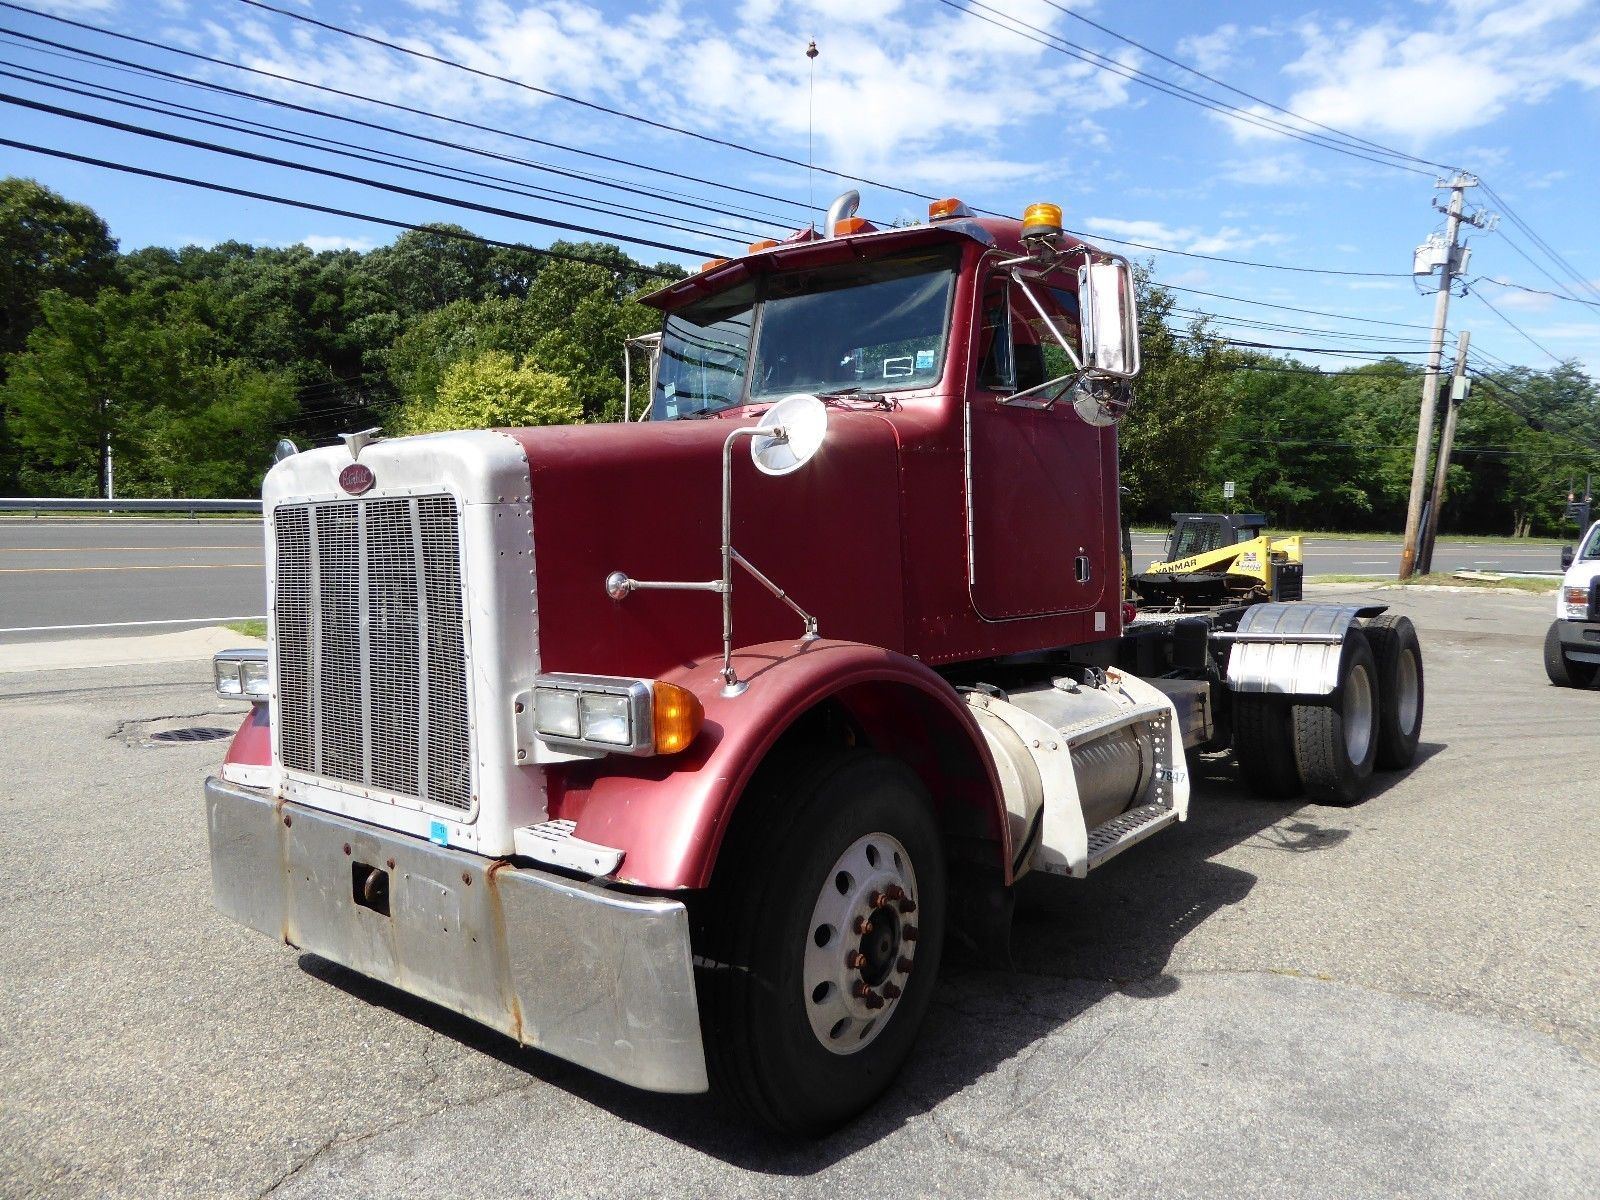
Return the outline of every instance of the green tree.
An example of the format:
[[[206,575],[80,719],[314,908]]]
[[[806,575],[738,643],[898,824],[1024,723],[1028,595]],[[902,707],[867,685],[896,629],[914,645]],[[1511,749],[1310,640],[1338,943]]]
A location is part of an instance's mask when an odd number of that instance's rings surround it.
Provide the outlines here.
[[[70,201],[30,179],[11,177],[0,179],[0,355],[20,350],[39,318],[39,297],[54,289],[76,297],[89,298],[116,278],[117,245],[103,220],[88,207]]]
[[[162,299],[107,288],[91,303],[53,291],[40,298],[42,318],[0,389],[0,408],[21,455],[21,477],[27,490],[44,494],[99,495],[108,452],[114,459],[118,494],[140,496],[207,496],[254,493],[268,464],[276,426],[293,412],[292,386],[286,376],[258,371],[226,355],[225,341],[201,319],[211,299],[203,293],[177,293]]]
[[[540,369],[501,350],[487,350],[458,360],[445,370],[435,395],[402,402],[390,423],[396,433],[419,433],[469,429],[569,424],[581,420],[582,410],[573,388],[564,377]]]

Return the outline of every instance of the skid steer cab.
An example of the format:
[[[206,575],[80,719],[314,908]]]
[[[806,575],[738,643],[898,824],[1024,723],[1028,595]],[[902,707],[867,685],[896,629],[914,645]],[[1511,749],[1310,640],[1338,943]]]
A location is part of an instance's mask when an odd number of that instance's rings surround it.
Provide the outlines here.
[[[1164,558],[1129,578],[1131,596],[1144,608],[1194,610],[1247,601],[1289,601],[1302,599],[1304,572],[1301,537],[1273,539],[1266,534],[1266,518],[1259,514],[1173,513]]]
[[[976,216],[957,200],[935,202],[924,225],[877,230],[856,214],[853,192],[835,201],[824,228],[754,245],[644,299],[661,313],[660,335],[635,347],[651,354],[646,421],[383,439],[371,431],[279,461],[264,483],[269,644],[217,659],[217,690],[254,706],[206,791],[215,904],[242,924],[480,1021],[519,1042],[644,1089],[723,1092],[738,1113],[803,1134],[831,1129],[873,1103],[914,1049],[952,924],[984,911],[996,942],[1009,889],[1032,870],[1078,879],[1188,815],[1191,752],[1235,749],[1248,778],[1273,793],[1357,800],[1375,766],[1407,763],[1421,719],[1421,659],[1408,623],[1363,608],[1266,603],[1162,620],[1124,612],[1116,432],[1140,366],[1135,279],[1127,262],[1065,233],[1059,208],[1035,204],[1018,220]]]

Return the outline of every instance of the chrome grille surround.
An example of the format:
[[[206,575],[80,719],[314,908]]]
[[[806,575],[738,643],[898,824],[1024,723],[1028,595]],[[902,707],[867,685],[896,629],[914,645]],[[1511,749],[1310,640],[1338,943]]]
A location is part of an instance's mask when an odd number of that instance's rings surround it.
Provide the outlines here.
[[[451,811],[458,821],[476,808],[460,507],[451,494],[421,494],[279,503],[273,510],[274,574],[272,602],[279,752],[283,768],[334,786],[353,785],[366,795],[398,797]]]

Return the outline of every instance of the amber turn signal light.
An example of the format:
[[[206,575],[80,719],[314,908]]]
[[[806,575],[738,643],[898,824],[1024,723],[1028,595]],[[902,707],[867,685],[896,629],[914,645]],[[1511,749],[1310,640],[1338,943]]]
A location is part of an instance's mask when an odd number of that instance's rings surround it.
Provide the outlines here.
[[[704,714],[702,705],[693,693],[677,685],[656,680],[653,684],[653,731],[655,753],[669,754],[681,751],[692,743],[702,726]]]
[[[755,253],[769,249],[778,245],[778,242],[774,239],[765,239],[751,243],[748,247],[748,253]]]
[[[869,224],[864,218],[856,217],[847,217],[836,222],[833,229],[833,236],[838,237],[869,231]]]
[[[727,263],[729,261],[725,258],[716,258],[706,261],[701,265],[700,270],[703,273],[711,270]]]

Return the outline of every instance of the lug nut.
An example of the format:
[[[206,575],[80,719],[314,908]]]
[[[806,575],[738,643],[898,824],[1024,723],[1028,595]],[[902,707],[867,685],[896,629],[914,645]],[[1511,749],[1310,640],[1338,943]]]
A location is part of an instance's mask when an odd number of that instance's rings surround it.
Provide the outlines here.
[[[915,902],[908,899],[899,901],[898,908],[900,913],[906,915],[913,914],[916,910],[917,906]]]
[[[902,994],[901,989],[892,983],[888,983],[883,986],[882,991],[882,996],[887,1000],[894,1000],[899,998]]]
[[[861,951],[854,951],[846,954],[846,966],[850,969],[860,969],[866,965],[866,957]]]
[[[885,907],[888,902],[888,898],[884,891],[879,890],[871,893],[869,897],[869,905],[874,909]]]
[[[897,963],[897,971],[902,974],[908,974],[912,969],[913,964],[911,959],[904,957],[900,957]]]
[[[864,935],[871,932],[873,926],[871,921],[867,918],[863,916],[859,916],[855,919],[854,926],[854,930],[857,935]]]
[[[909,942],[915,942],[918,937],[918,930],[916,926],[908,925],[903,928],[901,932],[903,940]]]
[[[902,887],[898,885],[891,885],[886,892],[887,898],[892,901],[898,901],[905,898],[905,893]]]
[[[884,998],[863,982],[857,985],[854,992],[855,996],[863,1001],[869,1009],[876,1009],[882,1007],[885,1002]]]

